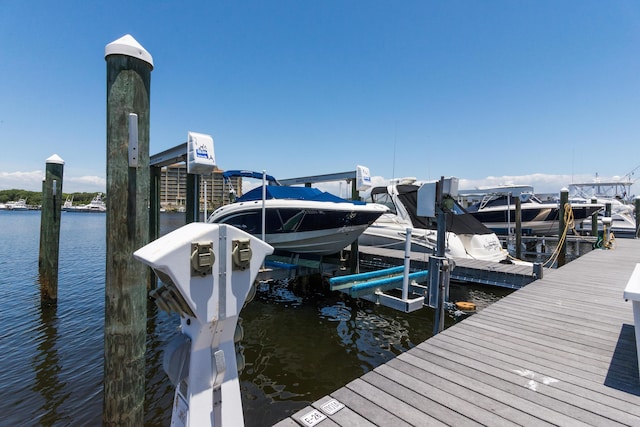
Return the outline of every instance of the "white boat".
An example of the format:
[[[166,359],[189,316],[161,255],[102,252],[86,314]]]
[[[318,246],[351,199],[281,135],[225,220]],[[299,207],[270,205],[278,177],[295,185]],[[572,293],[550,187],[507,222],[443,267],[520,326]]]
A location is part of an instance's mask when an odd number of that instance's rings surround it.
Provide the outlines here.
[[[383,215],[364,231],[359,240],[359,244],[363,246],[383,247],[404,250],[405,246],[407,228],[411,228],[411,251],[435,254],[437,246],[437,228],[435,219],[417,216],[417,192],[420,186],[416,184],[414,178],[397,184],[372,188],[370,197],[372,202],[385,205],[390,208],[390,212]],[[464,258],[500,262],[510,262],[509,254],[502,246],[496,234],[466,213],[462,207],[456,203],[453,214],[448,216],[445,243],[445,256],[453,258]]]
[[[610,208],[610,212],[611,224],[609,225],[608,232],[613,232],[615,237],[627,237],[632,238],[636,236],[636,232],[635,209],[633,203],[634,196],[630,193],[633,182],[628,180],[622,181],[602,181],[597,181],[585,183],[573,183],[568,186],[570,201],[584,202],[595,200],[597,203]],[[592,226],[592,222],[591,218],[586,218],[580,226],[580,231],[585,234],[591,233]],[[603,231],[603,222],[602,220],[607,210],[606,208],[598,212],[598,231]]]
[[[18,211],[25,211],[29,209],[26,203],[26,199],[20,199],[17,201],[11,201],[6,203],[6,208],[7,210]]]
[[[72,204],[72,200],[67,199],[63,205],[62,210],[68,212],[86,212],[95,213],[106,212],[106,205],[102,198],[102,193],[98,193],[91,201],[90,204],[73,206]]]
[[[232,225],[248,233],[261,238],[272,246],[277,250],[295,253],[307,254],[328,255],[337,253],[356,241],[363,231],[388,210],[385,206],[377,204],[367,204],[363,202],[346,200],[315,188],[281,186],[272,176],[267,176],[269,184],[255,188],[238,198],[234,202],[219,208],[212,213],[206,222]],[[223,173],[226,182],[230,183],[230,177],[240,176],[261,179],[263,174],[256,172],[231,170]],[[263,231],[263,216],[265,226]]]
[[[543,202],[532,193],[525,192],[514,194],[505,190],[485,194],[480,201],[465,208],[468,212],[490,229],[497,233],[506,235],[512,233],[516,225],[516,199],[520,198],[521,216],[521,227],[523,235],[532,235],[541,236],[558,235],[560,209],[558,201]],[[587,217],[603,208],[602,204],[586,202],[584,203],[571,203],[572,214],[576,230]]]
[[[62,207],[62,210],[66,210],[70,208],[73,208],[73,195],[69,196],[68,196],[64,203]]]

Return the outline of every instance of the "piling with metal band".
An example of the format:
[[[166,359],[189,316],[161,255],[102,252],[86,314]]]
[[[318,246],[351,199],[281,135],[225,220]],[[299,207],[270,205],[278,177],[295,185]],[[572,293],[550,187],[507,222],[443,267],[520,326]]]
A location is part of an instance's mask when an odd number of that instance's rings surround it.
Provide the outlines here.
[[[60,224],[61,217],[62,193],[64,162],[59,156],[54,155],[46,160],[46,171],[43,186],[41,217],[39,261],[39,278],[42,304],[56,304],[58,296],[58,275]]]
[[[560,246],[558,249],[557,266],[560,267],[566,264],[566,240],[561,238],[564,232],[566,223],[565,220],[565,206],[568,202],[568,189],[564,188],[560,191],[559,220],[559,235],[558,233],[559,238],[558,243]]]
[[[151,55],[130,36],[127,35],[105,46],[105,56],[107,67],[107,169],[106,260],[104,354],[104,396],[103,425],[119,425],[138,426],[144,424],[145,366],[148,267],[133,258],[132,253],[149,242],[149,138],[150,76],[153,66]],[[130,159],[129,151],[130,145],[137,145],[135,163]],[[135,114],[137,125],[131,123],[130,114]],[[137,127],[137,132],[133,132],[130,139],[128,131]]]

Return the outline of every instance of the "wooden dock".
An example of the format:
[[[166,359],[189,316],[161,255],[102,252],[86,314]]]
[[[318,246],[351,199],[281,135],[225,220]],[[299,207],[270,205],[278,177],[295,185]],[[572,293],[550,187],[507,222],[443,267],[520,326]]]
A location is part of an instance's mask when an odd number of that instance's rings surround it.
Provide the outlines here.
[[[528,425],[593,426],[640,426],[640,388],[631,302],[624,302],[623,291],[636,263],[640,262],[640,240],[618,239],[614,250],[595,250],[556,270],[545,270],[545,276],[515,292],[350,383],[277,424],[278,427],[293,426],[436,426],[440,425],[459,426],[485,425],[490,426]]]

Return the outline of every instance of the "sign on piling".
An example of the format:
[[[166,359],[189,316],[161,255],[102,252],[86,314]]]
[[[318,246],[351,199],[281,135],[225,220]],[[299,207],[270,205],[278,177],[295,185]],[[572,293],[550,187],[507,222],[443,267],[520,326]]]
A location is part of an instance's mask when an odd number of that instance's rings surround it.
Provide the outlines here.
[[[103,425],[144,425],[144,414],[147,284],[149,280],[149,269],[132,257],[133,252],[149,243],[149,215],[148,210],[150,187],[149,154],[150,75],[153,68],[152,56],[132,37],[127,35],[105,46],[105,57],[107,64],[107,170],[106,260],[104,355],[104,400]]]
[[[60,228],[62,188],[64,161],[56,154],[46,160],[46,170],[43,185],[41,216],[39,261],[39,276],[42,304],[56,304],[58,296],[58,273]]]

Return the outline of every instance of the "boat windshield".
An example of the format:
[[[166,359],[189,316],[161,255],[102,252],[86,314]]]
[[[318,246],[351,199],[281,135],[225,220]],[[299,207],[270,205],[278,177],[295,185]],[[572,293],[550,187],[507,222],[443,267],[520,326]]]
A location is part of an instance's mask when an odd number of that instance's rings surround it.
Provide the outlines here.
[[[392,198],[389,194],[385,192],[386,193],[381,193],[371,194],[371,201],[374,203],[381,204],[389,208],[390,213],[397,214],[397,210]]]
[[[513,196],[504,194],[486,194],[481,201],[467,210],[473,211],[486,208],[511,205],[515,205],[515,199],[519,198],[522,203],[541,203],[543,202],[532,193],[522,193],[517,196]]]

